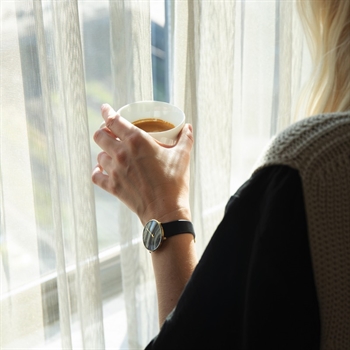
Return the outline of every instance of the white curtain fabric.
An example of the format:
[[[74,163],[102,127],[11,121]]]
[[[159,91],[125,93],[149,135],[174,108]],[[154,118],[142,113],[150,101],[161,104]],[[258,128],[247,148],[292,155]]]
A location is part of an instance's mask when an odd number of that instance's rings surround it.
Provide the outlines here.
[[[158,331],[156,296],[150,256],[145,250],[140,239],[142,230],[139,220],[121,204],[93,188],[90,178],[92,164],[98,151],[90,138],[102,120],[98,115],[98,106],[107,101],[117,109],[132,101],[153,99],[151,53],[150,4],[149,0],[71,1],[10,0],[0,2],[1,37],[0,211],[1,215],[1,299],[0,348],[5,349],[21,348],[34,349],[142,349]],[[302,84],[309,74],[310,62],[294,3],[282,0],[260,1],[177,0],[167,2],[167,23],[169,27],[170,79],[170,101],[185,111],[188,120],[194,126],[195,140],[191,168],[191,203],[196,232],[199,257],[223,215],[225,205],[231,194],[248,178],[258,156],[270,138],[293,121],[295,103]],[[127,326],[127,340],[117,346],[113,341],[122,332],[117,323],[107,327],[109,309],[103,308],[100,268],[105,236],[110,235],[120,261],[126,318],[119,321]],[[87,19],[100,23],[98,29],[107,23],[107,31],[97,39],[100,46],[91,52],[90,39],[99,34],[85,25]],[[54,332],[52,319],[58,320]],[[106,89],[99,85],[103,78]],[[106,17],[108,22],[97,22]]]
[[[175,1],[173,35],[174,45],[173,102],[185,110],[188,120],[193,124],[195,133],[195,144],[192,162],[192,203],[195,226],[199,236],[197,241],[198,251],[202,252],[223,215],[226,202],[238,187],[249,177],[258,156],[270,138],[292,122],[295,114],[294,107],[302,84],[309,74],[310,62],[301,27],[294,3],[289,1]]]
[[[45,326],[51,316],[49,312],[58,312],[62,348],[69,349],[73,347],[71,323],[71,312],[74,308],[78,313],[80,332],[78,344],[84,348],[104,349],[104,343],[94,200],[91,181],[91,165],[82,50],[77,1],[46,2],[34,1],[8,1],[1,4],[1,215],[1,348],[44,348],[48,330]],[[50,282],[57,284],[57,295],[51,297],[49,285],[45,282],[53,272],[57,277]],[[68,267],[74,266],[74,291],[69,291],[68,278]],[[75,296],[71,304],[70,295]]]
[[[112,64],[113,100],[113,105],[116,110],[129,103],[142,100],[149,100],[153,99],[152,90],[151,39],[150,26],[150,1],[117,1],[109,0],[110,16]],[[153,336],[157,333],[158,323],[157,303],[151,264],[149,253],[145,249],[140,239],[142,230],[140,222],[136,216],[122,204],[118,203],[118,214],[119,219],[116,224],[120,235],[121,253],[121,264],[123,279],[123,285],[124,297],[127,315],[128,333],[128,345],[130,349],[142,349]]]

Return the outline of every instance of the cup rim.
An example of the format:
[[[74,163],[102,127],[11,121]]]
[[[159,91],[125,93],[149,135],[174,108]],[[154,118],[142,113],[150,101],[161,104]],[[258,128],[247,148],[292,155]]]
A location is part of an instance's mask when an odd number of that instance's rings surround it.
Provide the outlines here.
[[[116,113],[122,116],[122,114],[121,114],[123,110],[129,108],[134,105],[141,104],[150,104],[148,105],[157,104],[166,106],[170,106],[174,108],[180,113],[182,117],[180,122],[171,129],[165,131],[153,132],[148,132],[149,135],[156,135],[154,134],[160,135],[168,133],[178,128],[182,128],[184,126],[185,122],[185,114],[180,108],[175,105],[168,102],[161,101],[147,100],[141,100],[143,101],[138,101],[127,104],[118,109]],[[142,119],[144,118],[140,118],[140,120]]]

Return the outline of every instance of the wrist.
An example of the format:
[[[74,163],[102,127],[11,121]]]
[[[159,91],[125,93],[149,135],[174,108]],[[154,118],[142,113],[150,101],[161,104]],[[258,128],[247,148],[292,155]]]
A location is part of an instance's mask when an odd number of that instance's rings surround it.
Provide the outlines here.
[[[150,220],[154,219],[160,222],[167,222],[179,220],[184,220],[191,221],[191,213],[189,203],[189,188],[186,182],[184,183],[173,183],[170,185],[160,187],[159,189],[155,188],[153,193],[151,193],[151,199],[138,215],[143,225],[144,225]]]
[[[168,222],[180,220],[184,220],[191,221],[191,212],[189,208],[190,207],[180,207],[178,208],[174,208],[166,210],[165,208],[161,208],[158,210],[151,210],[144,214],[140,219],[143,225],[144,225],[149,221],[153,219],[154,219],[162,223],[166,223]]]
[[[181,209],[183,208],[162,214],[161,213],[157,214],[157,213],[150,214],[141,219],[142,224],[144,225],[149,221],[153,219],[154,219],[162,223],[166,223],[168,222],[180,220],[184,220],[191,221],[191,217],[190,210],[188,209]]]

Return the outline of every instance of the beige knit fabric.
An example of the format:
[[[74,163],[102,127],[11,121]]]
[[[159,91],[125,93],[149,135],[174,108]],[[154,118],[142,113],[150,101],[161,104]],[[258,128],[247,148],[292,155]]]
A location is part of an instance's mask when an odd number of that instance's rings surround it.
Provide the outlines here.
[[[350,350],[350,111],[344,113],[326,114],[308,118],[289,127],[274,139],[258,164],[257,170],[270,165],[280,164],[287,165],[298,170],[302,180],[308,227],[310,246],[316,285],[319,300],[321,323],[321,350]]]

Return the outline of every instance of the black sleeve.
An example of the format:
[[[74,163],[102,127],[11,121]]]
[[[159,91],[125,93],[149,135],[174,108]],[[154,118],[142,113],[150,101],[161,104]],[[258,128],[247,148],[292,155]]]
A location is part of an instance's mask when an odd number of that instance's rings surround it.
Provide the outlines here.
[[[169,315],[160,332],[147,347],[146,350],[189,349],[245,349],[308,350],[319,349],[320,327],[318,304],[311,263],[301,181],[297,171],[286,166],[272,166],[260,170],[245,183],[230,200],[226,208],[225,216],[215,232],[173,312]]]

